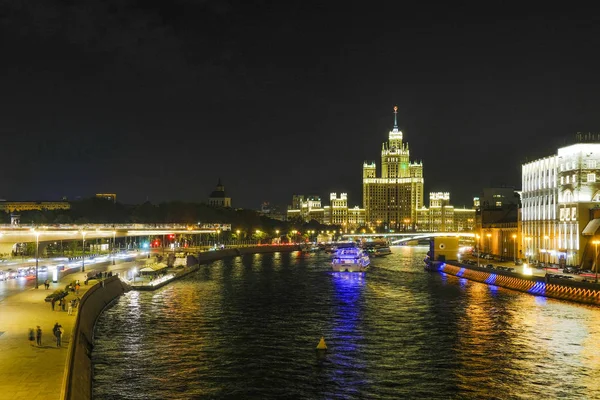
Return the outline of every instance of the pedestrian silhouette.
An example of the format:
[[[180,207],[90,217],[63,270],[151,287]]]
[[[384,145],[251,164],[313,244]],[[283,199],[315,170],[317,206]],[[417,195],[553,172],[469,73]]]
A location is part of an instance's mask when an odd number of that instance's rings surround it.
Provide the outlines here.
[[[29,341],[31,346],[34,346],[34,342],[35,338],[34,330],[35,329],[31,328],[29,330]]]
[[[40,326],[37,326],[36,335],[36,337],[37,345],[40,346],[42,345],[42,340],[41,342],[42,335],[42,331]]]

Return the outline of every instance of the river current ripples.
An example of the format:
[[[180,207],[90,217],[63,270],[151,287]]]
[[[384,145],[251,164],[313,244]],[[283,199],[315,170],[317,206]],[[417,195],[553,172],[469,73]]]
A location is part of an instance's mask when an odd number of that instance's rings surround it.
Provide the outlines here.
[[[154,292],[128,292],[107,309],[97,322],[93,363],[94,372],[93,389],[94,399],[186,399],[209,398],[274,399],[511,399],[556,398],[600,399],[600,308],[545,299],[422,269],[426,248],[394,247],[389,257],[372,259],[372,266],[364,276],[332,272],[327,254],[280,253],[244,256],[203,265],[199,271]],[[329,350],[319,355],[314,349],[323,335]]]

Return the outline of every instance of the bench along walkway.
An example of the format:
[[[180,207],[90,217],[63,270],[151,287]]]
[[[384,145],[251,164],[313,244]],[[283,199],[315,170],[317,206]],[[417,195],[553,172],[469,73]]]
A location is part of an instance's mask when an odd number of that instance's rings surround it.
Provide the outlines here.
[[[0,304],[0,399],[22,399],[33,400],[50,399],[55,400],[60,398],[69,343],[78,308],[74,308],[72,316],[66,311],[59,310],[58,302],[53,311],[49,302],[44,299],[56,289],[61,289],[74,280],[79,279],[81,283],[79,298],[97,281],[90,281],[87,286],[83,284],[83,272],[65,276],[59,283],[52,283],[47,291],[41,282],[39,289],[29,289],[5,299]],[[42,346],[31,346],[28,336],[30,328],[36,329],[39,324],[42,330]],[[53,325],[58,322],[64,330],[61,347],[57,347],[56,340],[52,332]],[[71,294],[66,299],[72,299]]]

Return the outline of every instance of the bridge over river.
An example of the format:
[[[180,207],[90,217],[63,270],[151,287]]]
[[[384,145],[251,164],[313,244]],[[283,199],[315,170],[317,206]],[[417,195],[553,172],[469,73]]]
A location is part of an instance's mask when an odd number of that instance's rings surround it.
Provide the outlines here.
[[[195,235],[208,234],[217,234],[222,231],[231,229],[230,224],[198,224],[194,225],[178,224],[94,224],[76,225],[70,224],[66,225],[31,226],[25,225],[0,225],[0,254],[10,254],[17,243],[37,243],[42,247],[51,242],[59,241],[71,241],[78,240],[83,242],[96,239],[110,239],[114,241],[119,238],[153,236],[177,234]]]

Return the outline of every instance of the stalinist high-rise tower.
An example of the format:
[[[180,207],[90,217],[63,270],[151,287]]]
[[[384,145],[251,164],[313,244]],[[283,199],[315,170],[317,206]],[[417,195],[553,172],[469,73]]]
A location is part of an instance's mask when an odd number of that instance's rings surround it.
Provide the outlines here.
[[[410,162],[408,143],[403,143],[403,133],[398,129],[397,116],[397,107],[394,107],[394,123],[393,130],[389,132],[388,142],[382,144],[381,159],[381,178],[377,177],[377,168],[375,162],[363,163],[363,204],[366,214],[366,221],[370,226],[397,231],[413,230],[416,223],[417,209],[423,208],[423,187],[424,183],[422,162]]]

